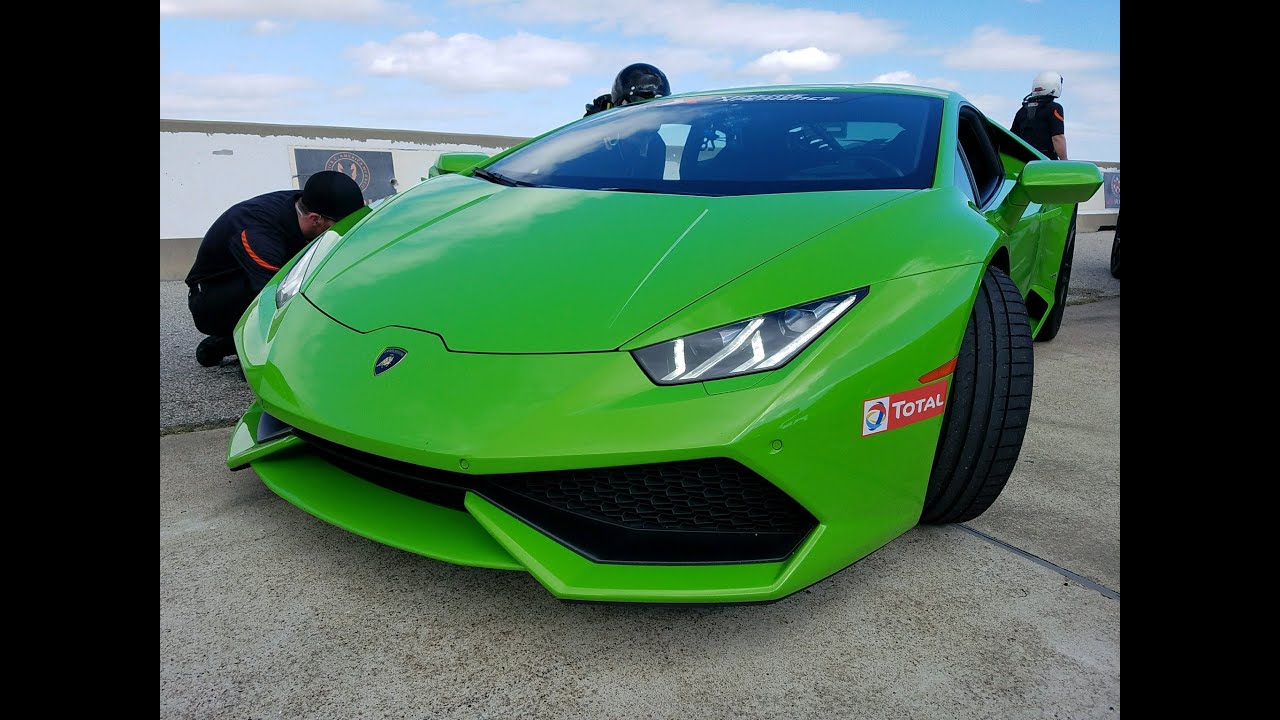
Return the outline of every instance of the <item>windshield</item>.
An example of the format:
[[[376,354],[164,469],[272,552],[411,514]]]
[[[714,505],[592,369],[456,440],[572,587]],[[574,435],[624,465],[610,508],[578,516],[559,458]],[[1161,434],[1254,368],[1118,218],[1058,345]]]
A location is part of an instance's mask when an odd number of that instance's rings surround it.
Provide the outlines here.
[[[923,189],[932,185],[943,103],[939,98],[895,93],[834,91],[775,94],[730,93],[711,96],[667,98],[599,113],[556,132],[487,166],[489,179],[518,185],[714,196],[866,189]]]

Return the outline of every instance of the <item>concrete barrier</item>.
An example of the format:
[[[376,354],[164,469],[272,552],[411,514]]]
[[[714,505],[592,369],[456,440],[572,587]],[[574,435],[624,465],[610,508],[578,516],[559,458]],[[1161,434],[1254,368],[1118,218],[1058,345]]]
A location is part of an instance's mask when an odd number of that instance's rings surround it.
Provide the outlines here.
[[[1090,161],[1097,165],[1103,174],[1104,184],[1090,200],[1078,206],[1077,232],[1093,232],[1114,227],[1118,217],[1120,204],[1119,193],[1120,162],[1108,162]]]

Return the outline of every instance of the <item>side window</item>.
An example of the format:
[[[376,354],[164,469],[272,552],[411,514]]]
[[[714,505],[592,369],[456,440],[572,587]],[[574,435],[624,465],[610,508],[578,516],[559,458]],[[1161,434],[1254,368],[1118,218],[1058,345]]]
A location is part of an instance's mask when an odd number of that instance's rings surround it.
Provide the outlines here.
[[[954,181],[956,185],[968,198],[972,202],[977,203],[977,198],[971,173],[968,162],[961,147],[958,144],[956,152],[954,176]]]
[[[985,130],[985,120],[976,109],[966,106],[960,111],[958,142],[972,175],[976,197],[975,202],[980,208],[996,196],[1004,177],[1004,170],[988,134]]]

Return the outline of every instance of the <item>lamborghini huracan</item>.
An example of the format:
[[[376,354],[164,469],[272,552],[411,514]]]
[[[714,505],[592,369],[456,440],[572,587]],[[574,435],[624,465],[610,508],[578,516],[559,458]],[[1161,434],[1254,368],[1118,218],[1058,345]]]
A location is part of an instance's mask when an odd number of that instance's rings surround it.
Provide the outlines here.
[[[955,92],[911,86],[869,85],[747,88],[676,95],[593,114],[494,155],[443,154],[426,181],[346,219],[285,265],[241,318],[234,338],[254,400],[229,439],[227,465],[251,471],[282,498],[322,520],[378,542],[445,562],[529,572],[559,599],[635,602],[735,602],[777,600],[842,570],[920,523],[953,523],[977,517],[996,501],[1017,462],[1031,408],[1034,342],[1052,340],[1062,324],[1074,246],[1076,205],[1091,197],[1103,180],[1093,163],[1048,160]]]

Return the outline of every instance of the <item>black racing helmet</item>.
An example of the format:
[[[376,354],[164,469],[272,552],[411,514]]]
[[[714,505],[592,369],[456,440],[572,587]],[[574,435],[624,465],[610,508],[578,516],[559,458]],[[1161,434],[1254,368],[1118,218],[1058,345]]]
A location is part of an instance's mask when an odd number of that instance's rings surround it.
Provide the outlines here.
[[[669,82],[665,74],[655,66],[645,63],[634,63],[621,70],[615,78],[611,94],[614,107],[670,95],[671,91]]]

